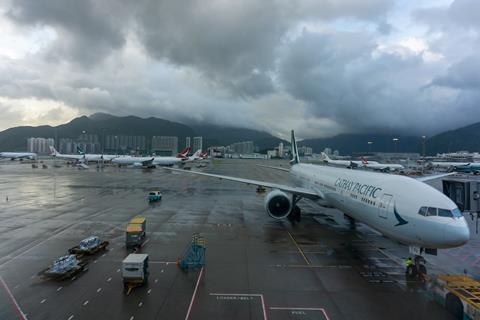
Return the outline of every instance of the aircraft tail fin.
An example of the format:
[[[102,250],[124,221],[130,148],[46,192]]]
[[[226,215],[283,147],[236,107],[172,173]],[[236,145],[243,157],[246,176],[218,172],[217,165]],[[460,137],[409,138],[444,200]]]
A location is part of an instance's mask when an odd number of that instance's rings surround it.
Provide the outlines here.
[[[293,129],[291,132],[291,143],[292,155],[292,159],[290,162],[291,165],[294,165],[300,163],[298,152],[297,143],[295,138],[295,134]]]
[[[364,165],[368,164],[368,160],[366,158],[362,157],[361,156],[361,160]]]
[[[81,148],[80,146],[77,146],[77,153],[81,155],[85,155],[85,153]]]
[[[192,148],[188,147],[186,148],[179,153],[177,155],[178,158],[186,158],[191,149]]]
[[[202,151],[203,150],[199,149],[193,154],[194,159],[196,157],[200,157],[202,153]]]
[[[58,153],[56,149],[54,148],[56,147],[51,146],[49,147],[50,151],[50,155],[52,156],[56,156]]]
[[[321,153],[322,157],[322,161],[323,160],[327,162],[331,161],[331,158],[324,152]]]

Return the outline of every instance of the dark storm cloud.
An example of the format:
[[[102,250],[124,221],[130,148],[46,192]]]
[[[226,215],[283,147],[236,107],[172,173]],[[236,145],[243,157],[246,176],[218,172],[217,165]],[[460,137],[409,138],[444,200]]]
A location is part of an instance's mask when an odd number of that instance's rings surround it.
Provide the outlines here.
[[[401,130],[416,133],[433,132],[474,121],[464,115],[466,111],[472,111],[478,100],[480,59],[476,53],[480,48],[478,37],[480,2],[469,0],[457,0],[449,6],[418,10],[414,16],[415,22],[428,26],[428,32],[415,38],[418,43],[402,44],[398,34],[411,36],[392,22],[393,1],[387,0],[303,0],[251,0],[237,1],[217,0],[153,1],[105,0],[101,1],[13,0],[6,11],[9,19],[24,28],[47,27],[54,29],[56,39],[45,49],[19,63],[0,59],[0,96],[14,98],[33,97],[57,100],[86,113],[101,111],[122,114],[152,115],[183,120],[206,121],[260,128],[279,132],[291,126],[306,128],[304,134],[311,136],[317,132],[333,134],[344,131]]]
[[[437,77],[432,81],[432,85],[436,85],[458,89],[473,90],[480,90],[480,58],[476,55],[472,55],[464,58],[457,63],[453,65],[448,69],[446,73]]]
[[[272,0],[262,1],[250,0],[238,2],[228,1],[205,1],[189,0],[187,1],[149,1],[139,12],[137,20],[141,28],[141,36],[149,53],[158,59],[167,59],[175,64],[193,66],[203,72],[210,78],[219,82],[225,82],[240,94],[255,95],[267,93],[273,90],[272,80],[267,74],[273,67],[275,59],[275,49],[281,42],[288,29],[303,19],[331,19],[350,16],[360,19],[374,19],[383,14],[389,8],[390,2],[381,0],[359,1],[276,1]]]
[[[444,115],[436,104],[440,98],[436,94],[435,90],[422,88],[423,84],[427,83],[435,65],[425,64],[421,55],[411,55],[403,56],[397,53],[382,53],[375,57],[376,43],[372,35],[357,33],[332,33],[324,34],[304,32],[297,40],[286,48],[280,61],[280,74],[285,90],[298,99],[310,102],[310,110],[315,116],[330,118],[354,131],[387,131],[391,129],[418,132],[435,131],[438,123],[430,120],[440,120]]]
[[[71,60],[75,62],[80,62],[84,66],[95,64],[108,56],[114,50],[123,46],[125,42],[124,30],[128,23],[128,19],[121,20],[125,17],[125,9],[120,2],[86,0],[82,1],[70,0],[41,0],[37,1],[21,0],[15,0],[7,14],[12,19],[18,23],[25,25],[38,25],[54,27],[58,35],[58,40],[48,53],[50,58]]]

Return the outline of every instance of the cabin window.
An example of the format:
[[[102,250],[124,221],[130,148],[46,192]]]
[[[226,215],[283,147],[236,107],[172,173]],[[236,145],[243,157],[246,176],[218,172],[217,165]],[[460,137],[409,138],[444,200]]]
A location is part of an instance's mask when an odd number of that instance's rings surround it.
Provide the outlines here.
[[[421,216],[426,216],[427,212],[427,207],[421,207],[419,210],[418,214],[423,215]]]
[[[437,208],[435,208],[429,207],[427,211],[427,216],[437,216]]]

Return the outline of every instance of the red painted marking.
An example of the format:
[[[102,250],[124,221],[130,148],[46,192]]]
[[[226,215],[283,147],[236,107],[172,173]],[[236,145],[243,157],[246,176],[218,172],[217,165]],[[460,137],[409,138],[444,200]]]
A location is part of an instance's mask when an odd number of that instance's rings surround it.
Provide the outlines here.
[[[20,308],[16,300],[5,282],[1,276],[0,278],[0,282],[9,296],[15,308],[15,309],[19,316],[21,320],[27,320],[26,316]]]
[[[324,308],[305,307],[270,307],[271,310],[296,310],[315,311],[321,311],[326,319],[329,320],[330,320]]]

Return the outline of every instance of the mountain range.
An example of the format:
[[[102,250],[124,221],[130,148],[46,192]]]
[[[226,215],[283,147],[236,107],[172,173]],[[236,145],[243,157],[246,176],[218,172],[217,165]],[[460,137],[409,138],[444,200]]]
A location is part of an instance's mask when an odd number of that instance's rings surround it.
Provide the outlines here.
[[[204,140],[204,148],[216,145],[229,145],[235,142],[246,141],[252,141],[261,151],[272,148],[282,142],[288,145],[288,142],[262,131],[242,128],[226,127],[215,125],[188,125],[153,117],[143,118],[132,116],[120,117],[102,113],[97,113],[88,117],[84,116],[78,117],[67,123],[57,126],[28,126],[14,127],[0,132],[0,151],[24,151],[26,147],[26,138],[33,137],[69,138],[76,139],[84,131],[90,134],[96,134],[100,137],[107,135],[169,136],[179,136],[179,145],[183,145],[185,137],[203,136]],[[308,146],[313,148],[314,152],[319,152],[328,147],[334,150],[339,150],[341,154],[353,154],[367,152],[422,152],[423,143],[425,143],[427,154],[432,154],[462,150],[475,151],[480,151],[480,122],[468,126],[448,131],[429,137],[424,141],[421,136],[386,134],[342,134],[327,138],[307,139],[299,142],[300,146]],[[399,139],[395,143],[393,138]]]
[[[226,127],[210,125],[199,125],[191,126],[154,117],[144,118],[133,116],[119,117],[103,113],[97,113],[90,116],[84,116],[78,117],[67,123],[57,126],[39,126],[35,127],[29,126],[14,127],[0,132],[0,150],[21,151],[26,150],[26,141],[29,137],[62,138],[69,138],[76,139],[81,133],[96,134],[100,138],[109,135],[161,136],[177,136],[179,140],[179,146],[184,146],[185,137],[204,136],[204,148],[215,145],[229,145],[235,142],[244,141],[251,141],[262,150],[268,149],[282,141],[282,140],[265,132],[250,129]]]

